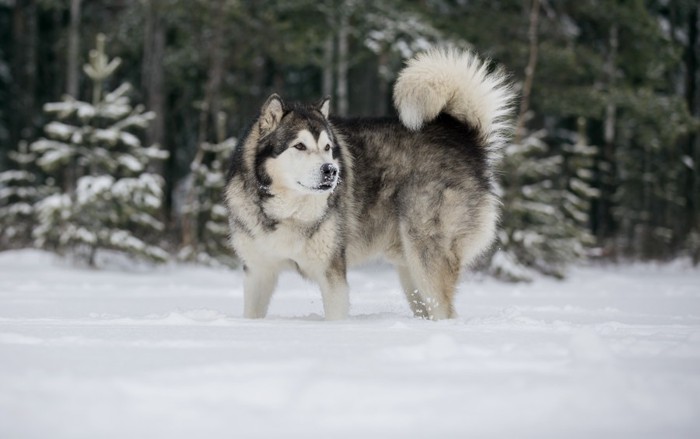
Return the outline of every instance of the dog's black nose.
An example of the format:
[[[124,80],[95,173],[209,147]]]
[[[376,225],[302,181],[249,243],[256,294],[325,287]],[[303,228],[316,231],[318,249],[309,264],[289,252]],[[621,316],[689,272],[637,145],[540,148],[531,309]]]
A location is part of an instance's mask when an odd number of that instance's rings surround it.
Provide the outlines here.
[[[321,167],[321,172],[324,179],[325,180],[330,180],[334,179],[337,175],[338,173],[338,169],[334,164],[330,163],[324,163]]]

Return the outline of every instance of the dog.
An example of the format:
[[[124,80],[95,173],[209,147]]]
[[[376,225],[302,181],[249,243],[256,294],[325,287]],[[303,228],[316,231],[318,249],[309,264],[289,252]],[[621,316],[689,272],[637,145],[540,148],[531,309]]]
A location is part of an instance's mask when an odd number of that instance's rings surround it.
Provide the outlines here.
[[[462,268],[470,264],[493,244],[501,203],[495,191],[494,166],[511,125],[510,115],[514,94],[506,73],[492,68],[472,52],[453,49],[434,49],[417,55],[401,70],[394,88],[394,101],[399,118],[342,118],[329,116],[329,98],[307,105],[286,103],[276,93],[269,97],[233,152],[224,195],[229,213],[232,246],[244,265],[244,318],[265,318],[280,271],[291,268],[320,286],[326,320],[345,319],[350,311],[346,267],[381,255],[394,264],[413,315],[434,320],[457,317],[452,301]]]

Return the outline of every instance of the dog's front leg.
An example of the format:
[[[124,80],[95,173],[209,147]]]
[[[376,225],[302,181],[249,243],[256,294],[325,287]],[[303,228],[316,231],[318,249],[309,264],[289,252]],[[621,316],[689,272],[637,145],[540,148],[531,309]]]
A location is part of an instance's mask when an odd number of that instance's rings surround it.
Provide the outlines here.
[[[272,294],[277,284],[278,276],[278,272],[268,267],[257,266],[244,266],[245,273],[244,288],[244,318],[263,318],[266,316]]]
[[[346,278],[346,269],[343,267],[329,268],[318,281],[321,289],[323,301],[325,320],[338,320],[347,318],[349,310],[349,289]]]

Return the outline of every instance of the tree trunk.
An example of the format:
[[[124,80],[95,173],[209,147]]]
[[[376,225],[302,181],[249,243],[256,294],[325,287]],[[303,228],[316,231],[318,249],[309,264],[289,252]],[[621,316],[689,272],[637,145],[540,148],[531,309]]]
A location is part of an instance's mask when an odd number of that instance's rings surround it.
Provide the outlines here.
[[[166,106],[166,97],[163,62],[164,58],[166,41],[165,24],[162,16],[166,6],[162,0],[144,0],[145,24],[143,46],[143,58],[141,68],[141,87],[147,109],[154,112],[155,117],[148,126],[145,132],[145,141],[148,146],[156,144],[169,151],[169,162],[158,161],[150,166],[153,172],[163,175],[165,179],[164,200],[162,207],[162,214],[169,229],[172,225],[170,211],[172,204],[171,198],[174,185],[172,171],[172,161],[177,157],[176,144],[172,141],[169,145],[165,136]]]
[[[388,104],[391,98],[390,94],[389,79],[389,55],[387,51],[383,51],[379,54],[378,61],[378,67],[377,71],[378,77],[378,103],[376,101],[375,114],[379,116],[385,116],[389,113]]]
[[[155,144],[163,145],[165,141],[165,95],[163,61],[165,49],[165,28],[162,17],[163,7],[160,0],[148,0],[146,7],[146,17],[144,43],[144,55],[142,67],[142,87],[145,95],[147,108],[155,113],[156,117],[149,125],[146,133],[147,139],[147,144]]]
[[[521,98],[519,113],[517,118],[514,142],[516,145],[521,143],[524,135],[524,129],[529,109],[530,98],[533,85],[536,67],[538,59],[538,26],[540,7],[540,0],[532,0],[529,18],[528,40],[529,44],[529,57],[527,66],[526,66]]]
[[[604,72],[607,82],[608,99],[606,104],[603,125],[603,147],[598,165],[600,188],[600,195],[597,212],[597,237],[600,243],[612,235],[614,227],[612,213],[612,206],[615,189],[614,181],[616,169],[614,165],[617,107],[612,95],[616,81],[616,61],[619,42],[617,25],[613,24],[610,30],[609,40],[609,52],[604,67]]]
[[[694,232],[700,232],[698,221],[698,194],[700,189],[698,185],[698,174],[700,167],[700,154],[698,146],[698,137],[697,132],[691,131],[688,137],[685,150],[686,161],[690,165],[686,167],[685,189],[684,187],[685,196],[686,218],[683,236],[687,237]],[[698,33],[699,6],[695,5],[691,10],[688,17],[688,42],[685,59],[686,67],[686,85],[685,89],[687,106],[692,116],[696,117],[700,116],[700,109],[697,101],[698,51],[700,47],[700,39]]]
[[[70,9],[70,18],[67,57],[66,94],[76,99],[79,99],[79,68],[80,34],[79,34],[81,15],[81,0],[71,0]]]
[[[331,33],[324,42],[322,76],[322,97],[331,97],[333,94],[333,62],[334,40],[332,33]],[[333,100],[330,104],[334,104]]]
[[[214,29],[211,44],[208,45],[210,66],[205,87],[205,95],[200,112],[197,148],[191,167],[191,172],[195,172],[203,163],[204,155],[203,143],[209,138],[209,123],[210,119],[216,120],[221,111],[221,103],[220,94],[225,68],[225,56],[223,51],[225,24],[224,16],[225,0],[218,0],[212,7],[211,12],[214,18],[213,23]],[[195,251],[199,245],[198,226],[198,213],[194,209],[197,202],[197,189],[193,173],[185,198],[185,210],[182,225],[182,245]]]
[[[336,84],[337,114],[342,117],[348,115],[349,106],[348,97],[349,43],[349,1],[343,1],[339,15],[337,45],[337,65]]]
[[[31,140],[35,135],[35,121],[41,113],[36,106],[37,84],[37,64],[38,40],[37,9],[36,0],[28,0],[21,2],[17,2],[13,10],[12,25],[12,43],[11,69],[14,86],[10,88],[11,104],[11,111],[9,115],[10,123],[10,145],[16,145],[21,140]]]
[[[224,18],[224,12],[225,0],[219,0],[216,4],[214,11],[215,16],[213,22],[214,30],[213,39],[211,44],[210,63],[209,75],[205,90],[205,99],[209,104],[209,117],[213,122],[221,111],[221,90],[225,69],[224,35],[226,24]]]

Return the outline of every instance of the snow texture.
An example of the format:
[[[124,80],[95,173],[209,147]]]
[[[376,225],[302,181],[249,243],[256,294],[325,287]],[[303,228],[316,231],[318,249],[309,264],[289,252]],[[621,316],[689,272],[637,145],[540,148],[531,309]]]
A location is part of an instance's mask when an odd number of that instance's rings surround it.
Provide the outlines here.
[[[339,322],[322,322],[320,293],[294,275],[283,275],[268,320],[240,319],[242,304],[240,272],[183,266],[114,268],[104,271],[75,269],[45,253],[34,251],[0,252],[0,438],[9,438],[423,438],[512,437],[523,438],[700,438],[700,272],[680,264],[575,269],[565,283],[541,278],[528,285],[469,280],[461,282],[456,306],[462,317],[453,321],[431,322],[411,318],[394,274],[381,264],[350,272],[352,318]]]

